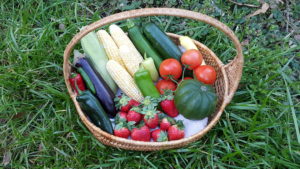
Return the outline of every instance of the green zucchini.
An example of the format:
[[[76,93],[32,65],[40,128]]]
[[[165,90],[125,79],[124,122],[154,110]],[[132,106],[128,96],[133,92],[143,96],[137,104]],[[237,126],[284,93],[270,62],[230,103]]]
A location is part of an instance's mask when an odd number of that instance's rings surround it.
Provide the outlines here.
[[[128,34],[131,40],[134,44],[135,46],[142,55],[143,57],[146,53],[147,57],[151,57],[153,60],[157,69],[159,69],[160,63],[161,65],[162,59],[159,55],[146,39],[141,32],[138,26],[134,25],[135,24],[130,21],[128,21]]]
[[[178,47],[158,26],[153,23],[149,22],[151,23],[147,23],[143,28],[143,31],[145,35],[145,36],[150,42],[153,47],[165,58],[173,58],[178,60],[179,61],[182,54],[182,53]]]
[[[89,90],[81,91],[78,87],[76,82],[75,81],[75,85],[79,95],[76,96],[76,100],[77,100],[82,110],[90,119],[93,124],[105,131],[111,134],[113,134],[113,128],[110,120],[102,106],[98,100]]]

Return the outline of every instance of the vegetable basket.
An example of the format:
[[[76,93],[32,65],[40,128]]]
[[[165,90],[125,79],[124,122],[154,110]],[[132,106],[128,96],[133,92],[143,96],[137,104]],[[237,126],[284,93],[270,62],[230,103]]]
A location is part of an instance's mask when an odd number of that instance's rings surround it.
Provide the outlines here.
[[[122,12],[108,16],[87,26],[74,36],[73,38],[67,46],[64,52],[64,58],[63,69],[65,82],[69,93],[74,103],[78,113],[81,119],[86,126],[99,141],[106,145],[125,149],[143,151],[151,151],[176,148],[184,146],[201,138],[217,123],[223,112],[226,106],[231,100],[238,86],[242,74],[243,60],[242,48],[240,42],[231,29],[226,26],[226,25],[215,19],[203,14],[183,9],[165,8],[146,8],[144,9],[140,9]],[[203,130],[196,134],[189,137],[174,141],[160,142],[148,142],[136,141],[117,137],[103,131],[90,122],[81,109],[76,99],[76,94],[73,92],[68,79],[71,73],[71,64],[69,60],[71,54],[74,47],[80,40],[83,37],[90,32],[105,25],[107,25],[115,22],[132,18],[148,16],[161,16],[161,15],[181,17],[191,19],[209,24],[215,27],[227,35],[232,41],[236,49],[237,54],[234,59],[225,65],[220,60],[214,53],[214,52],[204,45],[197,41],[194,41],[201,52],[206,63],[214,67],[217,73],[217,79],[213,86],[215,89],[218,99],[216,110],[209,118],[207,126]],[[179,35],[168,33],[168,35],[177,45],[178,43]]]

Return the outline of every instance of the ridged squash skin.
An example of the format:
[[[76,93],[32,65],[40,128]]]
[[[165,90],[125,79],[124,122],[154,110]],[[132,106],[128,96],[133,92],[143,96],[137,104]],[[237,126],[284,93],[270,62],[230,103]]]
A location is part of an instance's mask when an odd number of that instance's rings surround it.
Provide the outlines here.
[[[174,99],[176,107],[180,114],[181,114],[186,118],[192,120],[199,120],[204,118],[214,113],[216,107],[217,101],[217,96],[213,88],[209,85],[204,84],[196,80],[185,80],[181,83],[180,83],[175,93]]]
[[[145,24],[144,28],[143,26],[143,31],[146,38],[151,44],[159,53],[160,55],[166,59],[169,58],[173,58],[178,60],[179,62],[182,54],[182,53],[178,47],[158,26],[153,23],[150,22],[150,23]]]

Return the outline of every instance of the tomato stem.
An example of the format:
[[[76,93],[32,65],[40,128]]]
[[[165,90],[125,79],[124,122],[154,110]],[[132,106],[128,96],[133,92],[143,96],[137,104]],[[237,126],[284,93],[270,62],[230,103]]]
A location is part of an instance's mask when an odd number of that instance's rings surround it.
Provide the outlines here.
[[[182,77],[181,81],[185,80],[184,79],[185,71],[188,66],[186,65],[184,65],[183,74],[182,72]]]
[[[172,75],[167,76],[169,77],[169,79],[178,85],[178,82],[174,79]]]

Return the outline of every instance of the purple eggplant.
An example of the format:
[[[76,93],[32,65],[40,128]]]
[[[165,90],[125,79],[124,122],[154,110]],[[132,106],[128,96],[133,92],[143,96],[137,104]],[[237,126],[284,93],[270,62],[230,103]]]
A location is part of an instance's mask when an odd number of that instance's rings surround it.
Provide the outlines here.
[[[81,67],[86,73],[91,80],[96,90],[96,96],[100,102],[106,112],[107,112],[108,116],[113,117],[115,116],[117,112],[116,109],[114,102],[114,98],[115,96],[113,92],[103,79],[100,74],[99,74],[95,71],[93,69],[90,65],[87,59],[83,57],[76,59],[75,66],[77,67]]]

